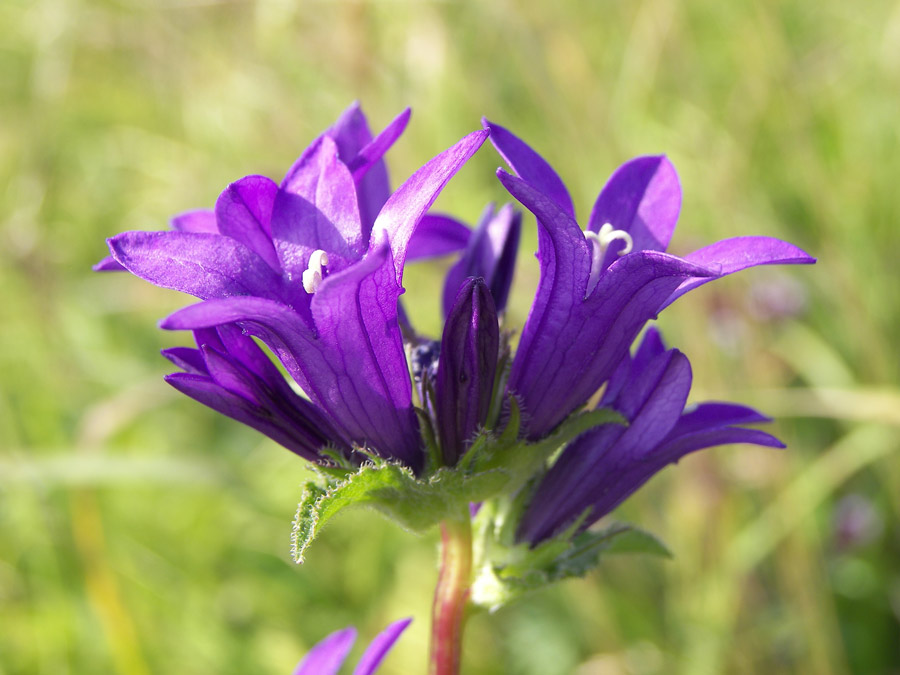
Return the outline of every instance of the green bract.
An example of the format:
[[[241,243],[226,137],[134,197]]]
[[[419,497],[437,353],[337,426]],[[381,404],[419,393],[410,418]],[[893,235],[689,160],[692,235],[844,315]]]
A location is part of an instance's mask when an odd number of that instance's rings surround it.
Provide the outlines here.
[[[570,543],[561,537],[530,550],[526,545],[515,545],[512,540],[515,524],[510,516],[520,512],[519,504],[530,492],[535,479],[542,475],[555,452],[583,432],[604,424],[625,424],[621,415],[607,408],[573,414],[550,436],[533,443],[520,438],[521,415],[516,399],[510,396],[508,420],[501,434],[481,430],[467,452],[456,466],[427,469],[418,477],[408,468],[398,463],[369,454],[369,461],[358,467],[351,466],[337,453],[332,453],[333,465],[315,467],[319,480],[307,482],[295,519],[292,537],[294,559],[302,564],[308,547],[324,525],[342,509],[364,506],[375,510],[409,531],[420,534],[445,519],[466,510],[473,503],[485,503],[475,521],[479,563],[484,567],[479,577],[481,590],[492,574],[506,590],[487,594],[484,601],[473,596],[476,603],[487,607],[500,606],[495,598],[515,596],[514,588],[528,589],[585,571],[594,565],[586,560],[595,560],[600,551],[612,549],[625,533],[635,533],[627,527],[614,532],[578,534]],[[423,425],[425,444],[432,447],[435,441],[427,425]],[[534,572],[542,573],[544,582],[533,583]]]

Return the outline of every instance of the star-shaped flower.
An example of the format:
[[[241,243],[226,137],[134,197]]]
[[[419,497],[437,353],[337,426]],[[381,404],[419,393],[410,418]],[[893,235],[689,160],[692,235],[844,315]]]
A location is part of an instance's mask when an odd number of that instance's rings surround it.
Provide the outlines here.
[[[128,271],[155,284],[195,295],[204,301],[177,312],[161,323],[164,328],[193,330],[201,339],[204,367],[193,357],[191,382],[175,376],[171,383],[207,404],[245,422],[250,416],[280,443],[285,430],[309,425],[309,405],[287,420],[283,409],[287,403],[277,394],[278,406],[257,393],[262,385],[270,393],[282,390],[273,372],[256,367],[252,349],[236,346],[238,341],[216,341],[209,329],[237,323],[243,332],[260,338],[274,351],[316,408],[333,447],[359,446],[418,470],[423,464],[422,442],[411,398],[411,383],[397,316],[406,251],[412,233],[446,183],[484,142],[487,130],[473,132],[418,170],[389,197],[382,156],[403,130],[409,114],[407,110],[373,139],[357,106],[351,108],[332,129],[320,136],[301,156],[279,184],[263,176],[248,176],[230,185],[218,199],[214,212],[196,212],[201,227],[165,232],[126,232],[108,240],[113,259]],[[250,378],[241,386],[210,361],[221,358]],[[308,457],[311,446],[291,448]]]

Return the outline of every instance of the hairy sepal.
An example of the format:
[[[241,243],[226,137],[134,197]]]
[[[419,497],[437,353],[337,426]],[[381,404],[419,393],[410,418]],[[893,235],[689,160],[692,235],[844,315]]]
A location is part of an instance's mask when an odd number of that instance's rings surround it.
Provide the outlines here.
[[[439,469],[426,479],[417,478],[408,467],[376,458],[343,478],[327,480],[324,486],[311,482],[307,484],[295,517],[292,536],[292,549],[294,560],[302,564],[308,547],[324,525],[338,512],[351,507],[368,507],[378,512],[407,530],[417,534],[422,534],[448,516],[458,513],[461,506],[497,493],[506,479],[501,471],[488,471],[471,475],[445,468]]]
[[[468,451],[455,467],[441,467],[417,477],[408,467],[367,453],[369,460],[357,468],[348,468],[347,464],[316,468],[320,480],[307,483],[295,516],[292,535],[292,552],[296,563],[302,563],[307,549],[326,523],[340,511],[353,507],[369,507],[411,532],[421,534],[448,517],[453,517],[470,504],[518,493],[530,480],[545,469],[548,460],[557,449],[583,432],[601,424],[625,422],[619,414],[607,408],[573,415],[552,434],[536,443],[529,443],[520,438],[520,413],[515,399],[510,398],[509,418],[502,434],[484,430],[477,435]],[[337,457],[329,457],[336,464]]]

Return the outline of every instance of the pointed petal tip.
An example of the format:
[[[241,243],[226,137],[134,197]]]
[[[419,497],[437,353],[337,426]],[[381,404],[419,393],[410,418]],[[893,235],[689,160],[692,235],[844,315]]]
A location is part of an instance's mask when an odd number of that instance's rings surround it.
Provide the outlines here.
[[[99,272],[124,271],[124,267],[112,256],[107,256],[91,266],[92,271]]]
[[[490,136],[491,132],[489,128],[484,128],[472,132],[463,138],[477,139],[477,147],[484,143],[485,140]]]
[[[180,309],[172,314],[158,321],[157,324],[158,328],[165,330],[186,330],[182,327],[179,324],[177,315],[182,311]]]
[[[395,627],[401,630],[403,630],[411,624],[413,620],[413,617],[406,617],[395,622],[390,626]]]

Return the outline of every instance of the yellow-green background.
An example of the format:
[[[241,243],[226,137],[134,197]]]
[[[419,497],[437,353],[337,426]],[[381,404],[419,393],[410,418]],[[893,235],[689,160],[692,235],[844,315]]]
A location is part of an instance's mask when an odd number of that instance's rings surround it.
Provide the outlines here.
[[[103,238],[126,229],[164,229],[171,213],[212,204],[226,183],[250,172],[280,177],[306,144],[357,98],[378,128],[408,104],[415,110],[409,129],[388,156],[394,184],[489,116],[521,133],[556,166],[572,192],[581,219],[614,166],[635,154],[667,152],[680,172],[686,200],[672,250],[679,254],[720,238],[751,233],[785,237],[820,257],[815,268],[758,269],[692,293],[666,312],[660,324],[695,365],[695,398],[726,398],[756,405],[778,418],[773,428],[790,446],[786,452],[735,446],[691,457],[653,481],[618,514],[658,532],[677,554],[673,561],[619,558],[592,575],[471,621],[466,642],[467,674],[900,673],[900,401],[898,355],[900,329],[900,3],[881,0],[512,2],[116,0],[3,0],[0,11],[0,671],[11,674],[286,673],[315,640],[352,622],[367,640],[389,621],[409,614],[416,618],[382,673],[423,672],[431,588],[435,578],[435,536],[416,539],[364,511],[345,515],[327,529],[301,569],[288,560],[290,523],[306,472],[302,462],[273,443],[173,392],[160,378],[169,369],[157,350],[188,339],[156,330],[155,321],[188,300],[124,275],[93,275],[88,267],[105,253]],[[472,222],[486,201],[505,199],[492,173],[501,160],[486,146],[447,190],[439,204]],[[409,307],[421,329],[437,333],[440,265],[408,269]],[[839,502],[850,494],[867,501],[873,523],[856,547],[840,547],[833,537]],[[510,321],[522,324],[536,280],[533,220],[528,216]],[[806,300],[793,319],[761,319],[758,297],[771,290]]]

